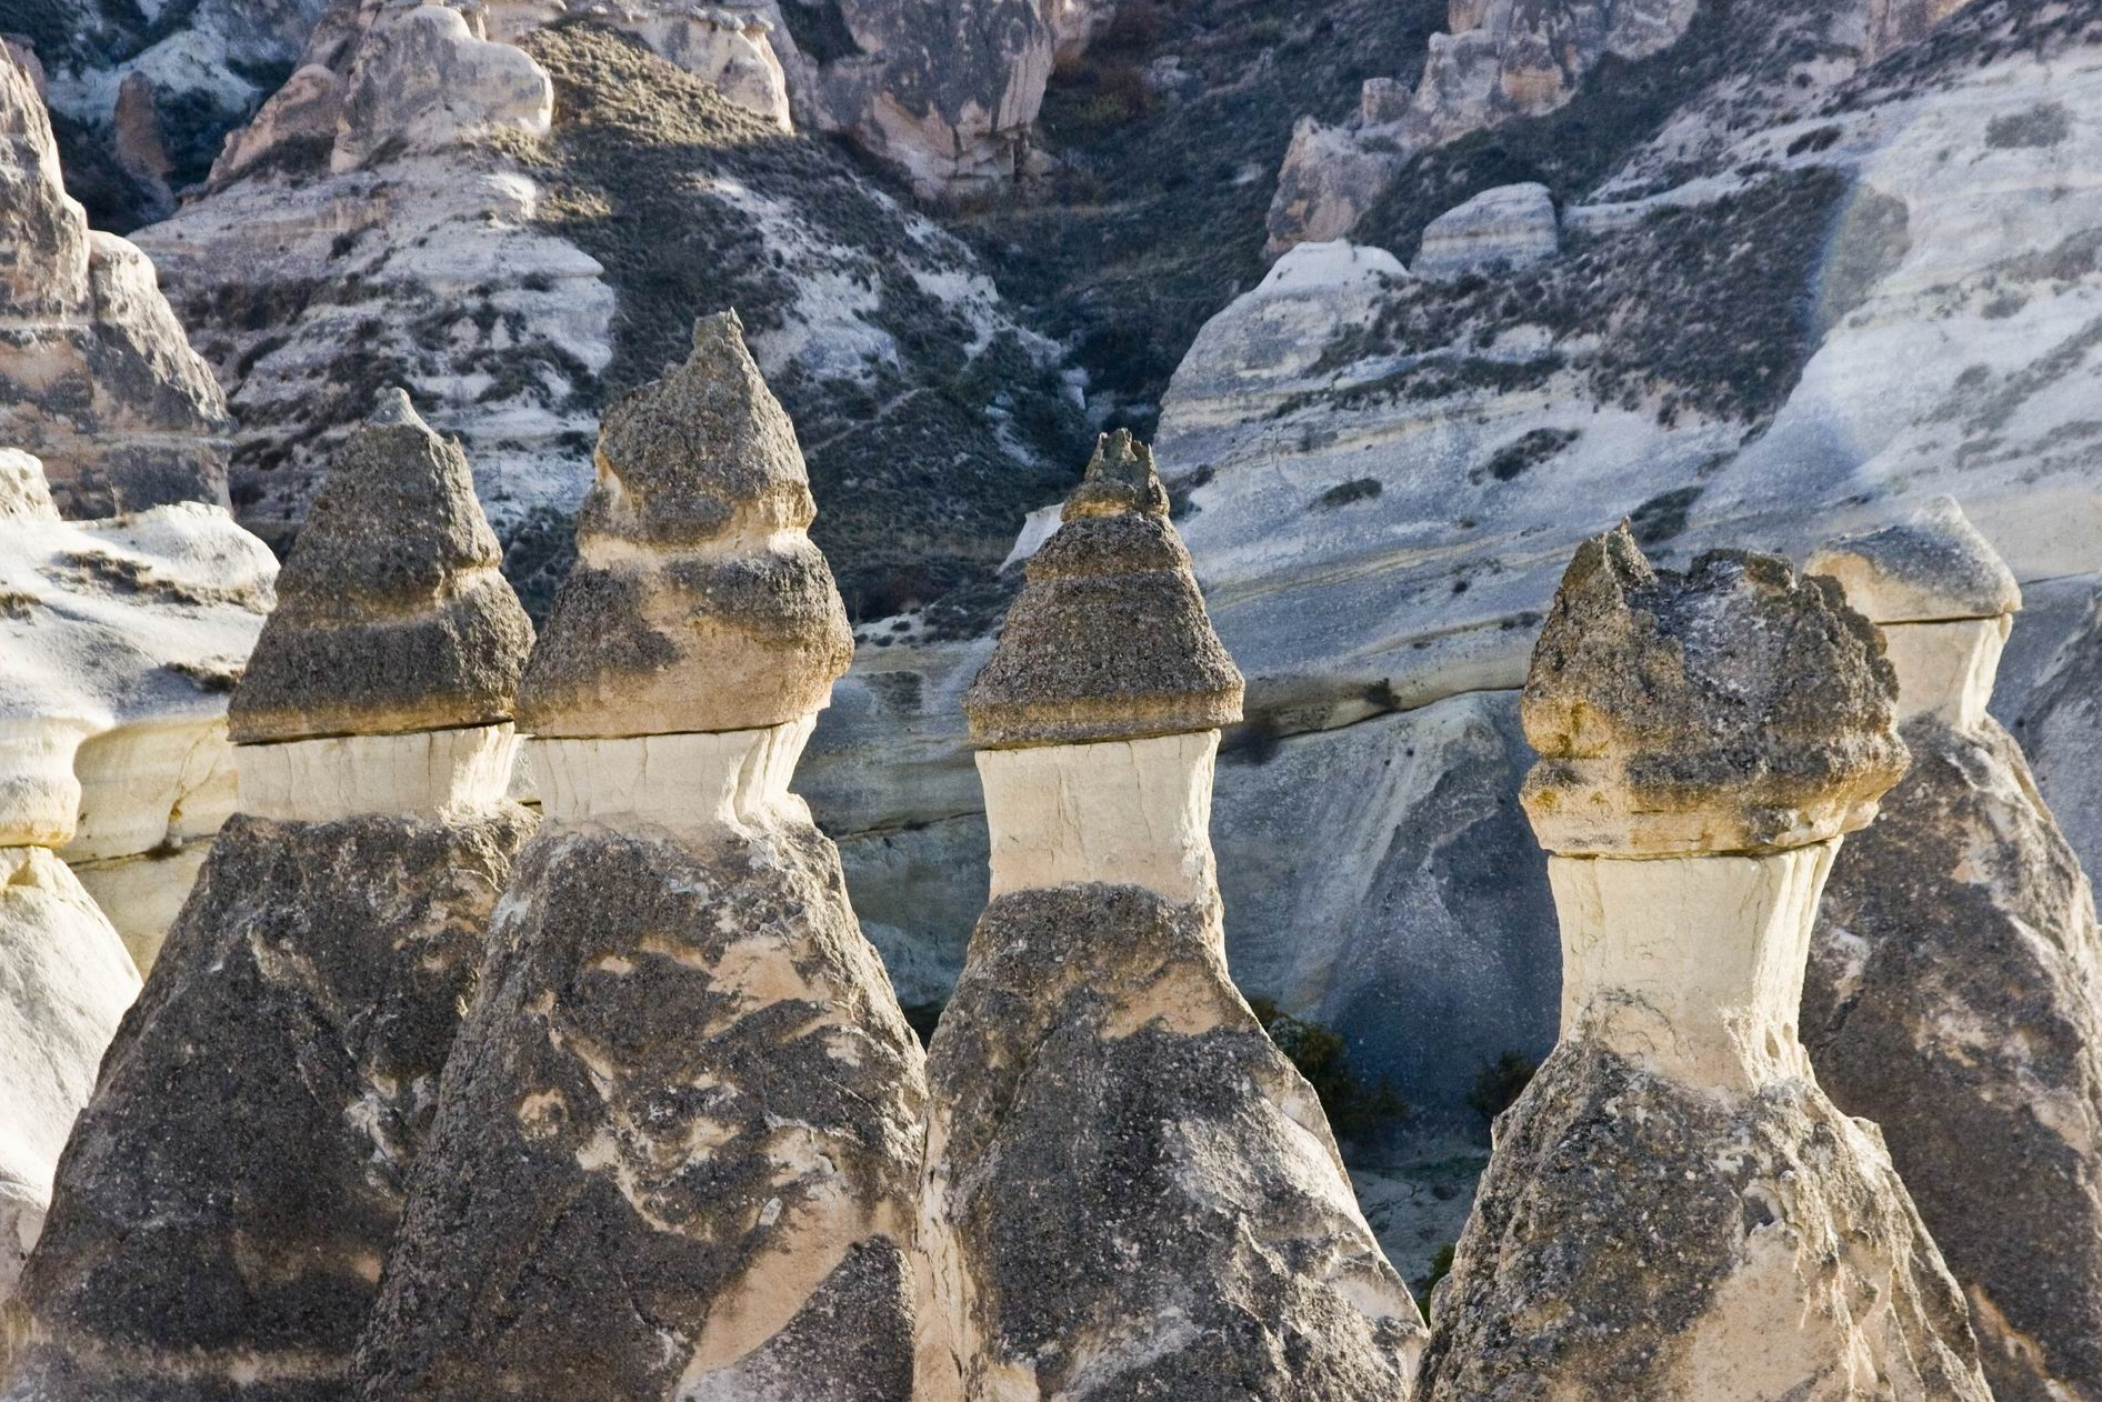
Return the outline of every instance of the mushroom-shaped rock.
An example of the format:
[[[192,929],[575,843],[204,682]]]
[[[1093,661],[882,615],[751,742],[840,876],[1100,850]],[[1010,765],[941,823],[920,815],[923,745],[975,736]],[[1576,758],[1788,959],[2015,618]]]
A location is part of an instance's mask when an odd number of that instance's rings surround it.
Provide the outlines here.
[[[534,639],[531,624],[500,571],[501,549],[475,498],[471,470],[459,443],[436,434],[416,413],[405,392],[386,391],[373,415],[346,440],[278,581],[278,605],[264,628],[229,710],[232,737],[240,744],[352,735],[388,735],[495,724],[510,720],[514,693]]]
[[[439,1088],[435,1128],[356,1364],[366,1402],[492,1402],[524,1396],[659,1402],[673,1396],[729,1402],[908,1402],[914,1392],[912,1239],[925,1097],[921,1051],[849,903],[837,852],[787,785],[851,643],[826,561],[802,533],[813,509],[793,431],[745,352],[734,316],[702,322],[692,362],[618,404],[604,424],[600,481],[583,511],[579,557],[527,672],[524,709],[546,819],[500,902],[484,984]]]
[[[58,1170],[49,1215],[17,1300],[26,1341],[3,1397],[13,1402],[133,1396],[183,1402],[340,1397],[463,1008],[473,1001],[492,909],[534,819],[506,799],[512,749],[509,693],[531,638],[521,607],[495,570],[495,543],[472,495],[464,459],[394,397],[351,442],[284,574],[281,610],[263,632],[240,726],[236,748],[241,808],[221,831],[136,1003],[124,1015]]]
[[[974,743],[985,749],[1086,743],[1215,730],[1240,719],[1244,682],[1213,630],[1191,570],[1190,558],[1168,518],[1168,502],[1148,448],[1123,430],[1101,437],[1083,480],[1063,510],[1061,528],[1028,562],[1025,588],[1010,610],[998,648],[963,699]]]
[[[2020,599],[2011,572],[1946,498],[1908,521],[1825,547],[1807,566],[1841,580],[1851,604],[1881,624],[1898,677],[1903,731],[1914,765],[1883,802],[1881,818],[1842,849],[1823,899],[1803,997],[1801,1026],[1821,1083],[1841,1109],[1879,1124],[1897,1167],[1970,1303],[1987,1375],[1998,1399],[2102,1400],[2102,1040],[2102,940],[2087,879],[2034,782],[2018,743],[1986,711],[2002,646]]]
[[[841,599],[822,554],[805,533],[816,512],[793,426],[749,355],[734,311],[698,322],[691,358],[659,380],[623,396],[606,414],[597,455],[598,479],[578,515],[578,562],[564,585],[520,691],[521,723],[535,736],[608,737],[743,730],[780,724],[820,710],[852,660],[853,642]]]
[[[1438,1294],[1418,1397],[1438,1401],[1573,1396],[1846,1402],[1864,1395],[1983,1402],[1989,1397],[1962,1300],[1872,1125],[1843,1115],[1820,1090],[1795,1028],[1816,901],[1844,832],[1865,819],[1904,763],[1892,720],[1894,682],[1871,627],[1843,606],[1833,584],[1799,579],[1782,559],[1728,551],[1700,557],[1685,574],[1653,571],[1624,527],[1579,549],[1533,657],[1523,716],[1541,759],[1525,798],[1549,860],[1564,949],[1562,1039],[1514,1106],[1499,1118],[1491,1163]]]
[[[1522,698],[1523,727],[1541,761],[1528,776],[1521,798],[1543,846],[1554,852],[1658,855],[1779,850],[1853,831],[1873,819],[1877,800],[1905,771],[1905,749],[1891,728],[1895,679],[1875,629],[1848,608],[1830,581],[1802,578],[1777,557],[1722,550],[1701,556],[1685,575],[1659,575],[1624,527],[1579,547],[1540,637]]]
[[[1360,1215],[1318,1099],[1259,1024],[1229,978],[1208,822],[1219,725],[1239,716],[1242,681],[1211,628],[1147,451],[1122,433],[1103,440],[1054,537],[1037,556],[996,651],[967,696],[992,834],[992,897],[973,935],[966,967],[929,1050],[931,1110],[921,1239],[928,1258],[922,1374],[927,1399],[1044,1399],[1106,1388],[1122,1396],[1204,1400],[1257,1396],[1287,1402],[1406,1397],[1424,1329],[1415,1306]]]

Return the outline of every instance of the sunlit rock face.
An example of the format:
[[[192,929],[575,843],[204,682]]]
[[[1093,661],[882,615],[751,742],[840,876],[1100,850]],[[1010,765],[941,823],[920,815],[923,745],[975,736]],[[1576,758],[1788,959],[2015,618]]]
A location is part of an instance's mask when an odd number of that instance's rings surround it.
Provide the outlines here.
[[[577,569],[563,590],[519,695],[547,822],[524,852],[494,920],[484,984],[440,1086],[436,1125],[357,1363],[358,1395],[369,1401],[571,1395],[579,1386],[602,1398],[905,1402],[914,1395],[912,1233],[924,1095],[921,1052],[848,902],[837,854],[787,787],[818,708],[849,659],[845,615],[823,558],[803,534],[813,509],[794,434],[727,313],[696,328],[691,358],[608,414]]]
[[[1228,976],[1208,825],[1218,727],[1238,718],[1243,682],[1212,630],[1147,450],[1122,433],[1104,438],[1055,535],[1034,558],[997,648],[964,696],[991,822],[991,897],[928,1055],[931,1102],[922,1208],[924,1397],[988,1402],[1104,1393],[1182,1399],[1407,1397],[1422,1338],[1421,1316],[1359,1214],[1318,1100],[1258,1024]]]
[[[55,500],[66,516],[97,517],[188,500],[224,505],[231,420],[213,373],[192,350],[157,286],[154,270],[136,247],[112,235],[88,230],[84,209],[65,193],[52,129],[31,75],[10,52],[0,52],[0,227],[10,251],[0,279],[0,313],[10,328],[0,349],[0,443],[40,456]]]
[[[124,1018],[60,1166],[47,1228],[25,1271],[12,1325],[23,1346],[4,1394],[12,1402],[111,1397],[314,1399],[346,1396],[350,1355],[372,1302],[457,1024],[476,991],[489,915],[534,819],[507,799],[513,753],[508,704],[532,637],[522,609],[495,571],[497,550],[459,447],[431,433],[397,391],[349,445],[281,579],[280,599],[231,708],[242,809],[222,830],[139,998]]]
[[[1494,1152],[1448,1274],[1436,1291],[1419,1398],[1460,1399],[1593,1395],[1769,1402],[1773,1399],[1988,1399],[1963,1302],[1872,1125],[1843,1115],[1818,1086],[1795,1023],[1818,897],[1844,835],[1866,825],[1906,758],[1894,727],[1896,680],[1870,624],[1846,609],[1832,581],[1798,578],[1781,558],[1718,550],[1680,574],[1653,570],[1625,527],[1579,547],[1542,633],[1524,695],[1526,735],[1541,757],[1527,781],[1524,804],[1549,857],[1564,947],[1562,1040],[1514,1106],[1497,1120]]]
[[[2084,1402],[2102,1393],[2102,941],[2086,876],[2036,789],[2018,744],[1986,711],[2003,642],[2022,599],[2013,577],[1950,501],[1914,519],[1820,550],[1806,567],[1841,580],[1853,605],[1881,625],[1899,679],[1899,711],[1914,767],[1884,801],[1883,816],[1842,851],[1824,899],[1803,1000],[1803,1033],[1823,1085],[1844,1109],[1880,1125],[1895,1163],[1967,1296],[1993,1394],[2004,1402]]]
[[[235,777],[226,735],[227,694],[240,674],[270,604],[277,561],[222,510],[192,502],[94,522],[61,520],[34,457],[0,450],[0,701],[10,777],[0,783],[0,825],[15,828],[10,814],[40,815],[17,838],[55,846],[111,919],[140,968],[148,968],[218,829],[234,808]]]

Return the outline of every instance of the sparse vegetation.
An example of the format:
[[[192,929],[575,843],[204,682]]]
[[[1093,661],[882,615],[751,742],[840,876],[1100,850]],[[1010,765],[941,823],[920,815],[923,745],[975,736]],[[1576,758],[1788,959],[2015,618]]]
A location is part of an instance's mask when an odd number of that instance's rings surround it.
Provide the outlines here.
[[[1415,1295],[1418,1304],[1427,1321],[1431,1315],[1431,1301],[1437,1285],[1449,1274],[1455,1258],[1456,1244],[1448,1242],[1440,1246],[1432,1257],[1427,1278]]]
[[[1494,1061],[1479,1069],[1467,1098],[1467,1104],[1487,1121],[1491,1121],[1516,1102],[1538,1070],[1538,1064],[1516,1050],[1505,1050]]]
[[[1284,1014],[1273,999],[1255,998],[1250,1006],[1271,1038],[1312,1086],[1338,1138],[1356,1137],[1406,1120],[1411,1110],[1386,1079],[1370,1085],[1359,1078],[1350,1067],[1347,1046],[1343,1038],[1330,1027]]]

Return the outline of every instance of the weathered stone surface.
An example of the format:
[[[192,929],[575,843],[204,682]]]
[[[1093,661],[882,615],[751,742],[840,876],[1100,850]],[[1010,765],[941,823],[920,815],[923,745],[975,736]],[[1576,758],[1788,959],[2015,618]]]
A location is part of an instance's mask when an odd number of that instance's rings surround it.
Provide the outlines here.
[[[1831,580],[1799,579],[1783,558],[1728,551],[1705,553],[1683,574],[1655,571],[1625,525],[1578,548],[1538,641],[1522,707],[1528,739],[1542,758],[1525,785],[1524,802],[1543,846],[1554,852],[1647,854],[1758,851],[1797,846],[1858,829],[1874,818],[1877,798],[1904,773],[1905,748],[1891,730],[1897,682],[1874,628],[1848,608]]]
[[[1452,279],[1469,272],[1523,269],[1551,259],[1559,252],[1560,230],[1551,195],[1545,185],[1529,183],[1490,189],[1432,221],[1425,229],[1413,269],[1420,277]]]
[[[387,391],[364,427],[346,441],[278,581],[278,604],[260,635],[228,714],[236,742],[282,741],[348,734],[376,735],[493,724],[509,720],[514,692],[533,642],[533,628],[500,570],[502,552],[478,504],[468,463],[458,443],[432,432],[399,389]]]
[[[2002,558],[1976,530],[1953,497],[1942,497],[1929,503],[1907,521],[1835,542],[1815,552],[1804,566],[1807,573],[1830,576],[1840,583],[1851,606],[1879,625],[1929,623],[1960,619],[1993,618],[2017,612],[2021,606],[2020,586]]]
[[[226,701],[269,608],[277,565],[267,549],[220,509],[189,503],[102,521],[61,521],[35,458],[0,449],[0,754],[0,845],[24,842],[63,846],[63,855],[105,908],[142,968],[147,966],[213,834],[234,808],[234,779],[226,737]]]
[[[0,351],[0,442],[41,456],[59,505],[68,515],[93,517],[192,499],[224,505],[231,419],[211,371],[192,350],[156,284],[154,270],[136,248],[112,234],[88,232],[84,210],[63,191],[52,128],[28,74],[11,56],[0,55],[0,235],[0,312],[12,323]]]
[[[1167,518],[1168,499],[1155,473],[1151,452],[1122,430],[1100,439],[1083,481],[1064,508],[1061,528],[1026,565],[1028,583],[1010,611],[1000,644],[963,699],[974,743],[983,748],[1082,743],[1215,729],[1239,719],[1243,682],[1210,625],[1181,541]]]
[[[88,1101],[102,1053],[139,988],[139,976],[109,922],[56,855],[38,846],[0,846],[0,1121],[7,1129],[0,1137],[0,1382],[7,1378],[20,1331],[12,1303],[26,1256],[38,1240],[50,1202],[53,1176],[77,1113]]]
[[[1822,1083],[1840,1106],[1881,1126],[1895,1162],[1968,1297],[1988,1376],[2001,1402],[2086,1402],[2102,1396],[2102,939],[2087,878],[2040,796],[2017,742],[1984,712],[2006,623],[2020,596],[2005,568],[1951,502],[1924,517],[1821,551],[1812,563],[1846,582],[1849,600],[1884,623],[1898,673],[1913,769],[1885,801],[1883,816],[1843,850],[1825,899],[1804,993],[1801,1022]],[[1941,664],[1934,653],[1979,651],[1967,638],[1985,643],[1977,663]]]
[[[689,0],[644,0],[644,4],[626,0],[601,1],[581,8],[584,14],[643,40],[657,54],[706,82],[732,102],[786,132],[794,130],[785,73],[772,41],[778,26],[755,10],[725,8]],[[508,37],[509,24],[492,28],[491,37]]]
[[[599,479],[578,516],[578,563],[568,578],[520,689],[521,722],[543,736],[615,736],[746,729],[778,724],[820,709],[851,660],[853,646],[842,603],[822,554],[803,533],[816,514],[794,429],[746,350],[738,317],[731,311],[698,322],[688,362],[620,401],[607,414],[598,452]]]
[[[360,1358],[361,1397],[373,1401],[579,1395],[639,1401],[673,1396],[742,1402],[904,1402],[913,1390],[911,1267],[906,1252],[920,1152],[921,1056],[850,909],[833,847],[787,803],[697,836],[552,819],[521,859],[493,931],[484,988],[446,1071],[437,1123]]]
[[[472,134],[502,129],[541,135],[550,128],[553,102],[552,82],[545,70],[521,49],[475,37],[459,11],[435,3],[382,9],[363,37],[352,65],[331,161],[338,173],[364,166],[380,148],[405,144],[424,148],[449,146]]]
[[[241,815],[227,826],[139,1001],[126,1016],[62,1164],[53,1209],[18,1299],[27,1338],[5,1396],[12,1402],[177,1401],[239,1396],[264,1402],[342,1398],[351,1349],[368,1312],[462,1008],[473,998],[488,920],[511,862],[534,820],[506,805],[446,821],[374,815],[321,824],[280,824]]]
[[[934,1105],[926,1198],[936,1294],[951,1303],[943,1358],[956,1381],[930,1397],[1026,1399],[1085,1395],[1190,1399],[1405,1399],[1423,1332],[1414,1304],[1364,1226],[1314,1093],[1256,1023],[1226,971],[1216,907],[1172,902],[1142,887],[1076,884],[1010,893],[989,905],[974,934],[970,961],[933,1041],[928,1072]]]
[[[1743,1402],[1784,1397],[1812,1402],[1880,1395],[1922,1402],[1986,1402],[1962,1302],[1870,1126],[1839,1114],[1809,1080],[1781,1080],[1749,1097],[1720,1099],[1643,1070],[1609,1050],[1582,1039],[1559,1047],[1498,1126],[1496,1148],[1448,1276],[1432,1298],[1433,1335],[1417,1395],[1421,1402],[1518,1402],[1563,1394]]]
[[[1696,793],[1726,809],[1742,804],[1745,775],[1788,774],[1809,803],[1840,795],[1871,808],[1904,763],[1891,718],[1896,683],[1867,623],[1844,609],[1831,581],[1799,582],[1781,559],[1715,551],[1683,575],[1653,573],[1624,529],[1580,548],[1537,647],[1526,694],[1526,731],[1542,754],[1526,798],[1549,864],[1564,949],[1562,1040],[1513,1107],[1497,1120],[1494,1152],[1448,1274],[1432,1299],[1434,1330],[1419,1386],[1424,1399],[1515,1399],[1565,1395],[1833,1402],[1867,1396],[1984,1402],[1989,1396],[1962,1300],[1872,1125],[1845,1117],[1819,1089],[1795,1025],[1817,901],[1841,839],[1825,823],[1786,823],[1744,854],[1731,843],[1651,846],[1641,840],[1653,804],[1668,813]],[[1584,745],[1583,732],[1647,731],[1651,750],[1632,769],[1683,765],[1670,792],[1601,806],[1585,832],[1540,803],[1536,781]],[[1632,629],[1579,602],[1606,578],[1639,579],[1651,602]],[[1817,696],[1822,719],[1806,725],[1798,703]],[[1591,649],[1582,663],[1569,650],[1579,629]],[[1714,826],[1727,832],[1745,826],[1733,813]]]
[[[1300,118],[1278,175],[1277,189],[1267,217],[1269,236],[1266,252],[1276,257],[1297,244],[1329,242],[1346,238],[1389,188],[1406,161],[1398,149],[1367,144],[1353,128],[1327,126],[1310,117]]]

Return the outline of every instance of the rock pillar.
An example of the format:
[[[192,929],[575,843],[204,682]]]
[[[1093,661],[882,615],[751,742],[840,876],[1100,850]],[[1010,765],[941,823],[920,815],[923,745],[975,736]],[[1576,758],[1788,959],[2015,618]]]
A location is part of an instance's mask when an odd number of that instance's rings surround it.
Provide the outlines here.
[[[2036,788],[2016,741],[1986,713],[1998,658],[2021,600],[2014,576],[1947,498],[1912,521],[1825,548],[1807,567],[1840,580],[1852,605],[1881,626],[1898,677],[1901,730],[1915,761],[1876,824],[1846,846],[1824,897],[1802,1009],[1804,1036],[1822,1083],[1839,1106],[1879,1124],[1898,1168],[1969,1300],[1987,1374],[1998,1402],[2095,1402],[2102,1397],[2102,939],[2087,878]]]
[[[50,1216],[18,1301],[27,1340],[8,1401],[313,1402],[347,1396],[349,1359],[371,1305],[462,1008],[474,995],[488,917],[533,820],[508,800],[511,697],[531,643],[531,625],[498,571],[499,546],[481,514],[461,448],[429,431],[397,390],[347,443],[278,582],[278,602],[228,710],[242,797],[102,1065],[100,1080],[61,1162]]]
[[[522,856],[494,925],[483,989],[445,1075],[435,1130],[359,1361],[361,1396],[376,1401],[590,1397],[606,1402],[904,1402],[913,1393],[912,1231],[924,1094],[922,1054],[849,904],[837,853],[787,786],[816,714],[852,657],[851,633],[825,559],[804,533],[815,512],[794,430],[748,355],[734,314],[701,321],[690,361],[616,404],[602,425],[597,480],[578,521],[579,557],[526,673],[520,704],[544,798],[545,824]]]
[[[1535,651],[1521,714],[1538,759],[1521,797],[1549,859],[1565,951],[1562,1039],[1520,1099],[1497,1123],[1494,1153],[1448,1276],[1437,1291],[1419,1396],[1440,1401],[1583,1396],[1714,1402],[1829,1402],[1868,1397],[1986,1400],[1963,1303],[1872,1126],[1841,1115],[1816,1085],[1795,1017],[1818,898],[1842,836],[1867,824],[1907,763],[1894,723],[1895,677],[1874,631],[1828,581],[1799,579],[1781,559],[1724,550],[1699,557],[1684,575],[1653,570],[1624,526],[1577,551]]]
[[[1406,1399],[1423,1330],[1417,1308],[1361,1217],[1320,1105],[1308,1085],[1264,1033],[1228,976],[1208,820],[1219,727],[1240,718],[1243,682],[1212,629],[1147,450],[1122,433],[1103,440],[1055,535],[1033,559],[996,651],[965,698],[991,823],[993,898],[974,932],[964,973],[932,1042],[928,1166],[922,1202],[929,1322],[922,1363],[930,1397],[1008,1402],[1086,1395],[1172,1399]]]

